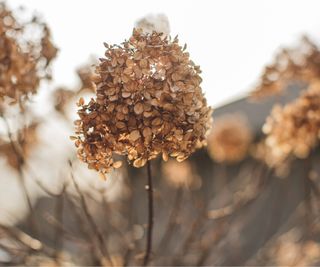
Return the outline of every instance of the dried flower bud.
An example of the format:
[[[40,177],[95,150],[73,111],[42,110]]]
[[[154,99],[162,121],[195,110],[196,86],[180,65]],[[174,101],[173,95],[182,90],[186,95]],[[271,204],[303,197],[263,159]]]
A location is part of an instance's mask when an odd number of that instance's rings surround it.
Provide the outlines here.
[[[245,117],[236,114],[232,115],[229,114],[221,117],[215,120],[215,125],[212,130],[208,138],[208,150],[209,154],[215,161],[220,162],[233,163],[241,161],[247,154],[249,146],[252,140],[252,134],[248,125],[247,119]]]
[[[94,82],[96,86],[96,98],[87,103],[82,105],[78,112],[80,119],[77,129],[79,139],[77,140],[79,157],[91,167],[102,172],[108,172],[114,167],[113,153],[126,156],[132,162],[135,167],[142,167],[150,160],[162,153],[176,158],[180,161],[185,159],[197,148],[205,144],[206,133],[210,126],[211,110],[207,105],[200,86],[201,81],[199,68],[189,58],[189,54],[183,51],[176,37],[172,42],[169,37],[165,37],[160,33],[145,34],[140,30],[134,30],[130,39],[121,45],[106,45],[105,56],[97,67]]]

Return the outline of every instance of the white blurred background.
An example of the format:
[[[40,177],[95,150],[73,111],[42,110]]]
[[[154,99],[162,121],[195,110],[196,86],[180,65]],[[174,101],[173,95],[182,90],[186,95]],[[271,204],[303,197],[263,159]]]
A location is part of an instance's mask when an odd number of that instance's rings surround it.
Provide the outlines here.
[[[181,43],[187,43],[191,58],[203,69],[203,89],[210,104],[216,107],[224,103],[229,102],[251,89],[258,77],[264,65],[271,61],[273,55],[280,46],[290,45],[299,39],[300,34],[308,33],[312,39],[320,39],[320,22],[319,18],[320,0],[271,0],[267,1],[245,0],[223,0],[218,1],[208,0],[195,1],[185,0],[181,1],[163,0],[159,1],[141,0],[124,0],[120,1],[86,0],[53,1],[35,0],[9,0],[10,6],[15,7],[22,5],[41,14],[52,30],[53,38],[60,51],[58,58],[53,65],[55,84],[73,86],[76,80],[75,68],[87,61],[90,55],[102,56],[104,51],[103,42],[112,43],[118,43],[129,37],[136,20],[150,13],[163,13],[167,15],[170,22],[172,36],[179,35]]]

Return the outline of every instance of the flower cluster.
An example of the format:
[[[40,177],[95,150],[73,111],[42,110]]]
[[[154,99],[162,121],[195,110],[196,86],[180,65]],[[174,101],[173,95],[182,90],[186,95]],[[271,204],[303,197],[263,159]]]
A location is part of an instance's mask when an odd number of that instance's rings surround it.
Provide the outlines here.
[[[195,189],[200,187],[202,182],[200,178],[195,172],[192,167],[191,163],[189,160],[179,163],[174,160],[169,160],[169,161],[164,164],[163,163],[162,170],[164,174],[164,177],[169,186],[173,187],[174,188],[180,188]]]
[[[219,118],[215,120],[215,125],[212,130],[207,140],[208,144],[208,151],[213,160],[220,162],[233,163],[241,161],[247,154],[249,146],[252,140],[252,134],[247,122],[246,118],[240,115],[235,114],[231,115],[229,114]]]
[[[92,66],[93,64],[88,63],[81,66],[76,70],[77,75],[80,81],[80,85],[76,88],[74,89],[70,89],[66,87],[59,87],[55,89],[53,93],[54,105],[55,110],[62,114],[62,115],[66,115],[66,110],[72,99],[86,92],[90,93],[94,93],[95,89],[94,82],[93,84],[92,79],[94,75],[94,70]]]
[[[66,107],[72,98],[75,96],[76,92],[65,87],[59,87],[58,89],[57,87],[53,93],[54,106],[55,110],[63,115],[65,115],[66,111]]]
[[[311,40],[306,37],[303,37],[299,46],[291,49],[283,49],[276,57],[273,63],[266,67],[260,78],[260,80],[251,95],[255,99],[259,99],[264,97],[281,93],[291,81],[303,81],[309,83],[314,79],[320,78],[320,50]]]
[[[37,131],[39,124],[38,122],[34,122],[27,127],[23,128],[18,131],[15,139],[9,141],[0,139],[0,156],[5,157],[9,165],[13,168],[17,170],[20,168],[23,163],[23,159],[28,156],[32,147],[38,142],[38,138]]]
[[[286,232],[275,239],[271,244],[264,248],[265,252],[262,254],[264,258],[268,258],[272,261],[264,265],[281,266],[313,266],[318,265],[320,258],[320,246],[317,242],[312,239],[307,238],[302,235],[301,229],[295,227]]]
[[[80,119],[74,122],[77,128],[75,140],[79,157],[92,168],[104,173],[108,172],[114,167],[119,167],[121,163],[113,161],[113,153],[126,156],[135,167],[142,167],[150,160],[161,154],[165,161],[170,156],[182,161],[198,148],[205,144],[206,134],[210,127],[211,109],[207,104],[200,86],[201,81],[200,70],[189,58],[189,54],[178,43],[178,38],[172,40],[161,33],[154,32],[151,34],[143,33],[141,29],[134,29],[133,34],[129,40],[119,45],[111,45],[105,44],[106,49],[105,56],[97,67],[94,80],[96,87],[96,98],[85,104],[82,97],[79,101],[80,110],[78,112]]]
[[[160,32],[166,35],[170,35],[170,26],[169,21],[166,15],[164,14],[150,14],[138,20],[135,24],[135,28],[139,28],[143,30],[143,32],[152,34],[153,31]]]
[[[320,81],[314,81],[307,90],[302,93],[300,97],[293,102],[288,104],[283,107],[277,106],[274,107],[263,128],[263,130],[266,135],[265,144],[269,153],[267,164],[272,167],[278,167],[293,156],[299,158],[306,158],[314,147],[318,144],[320,135]]]
[[[34,94],[37,90],[41,79],[46,78],[50,78],[49,69],[50,62],[57,55],[57,50],[51,42],[50,32],[46,25],[40,21],[35,17],[30,21],[23,23],[18,22],[12,12],[8,10],[4,3],[0,3],[0,101],[7,97],[14,102],[20,102],[31,94]],[[40,38],[34,38],[29,40],[27,37],[31,29],[40,31]]]
[[[85,64],[81,66],[77,69],[77,74],[80,80],[81,84],[79,90],[78,89],[79,92],[84,91],[94,92],[95,91],[95,87],[93,82],[92,81],[92,80],[94,76],[94,70],[93,66],[95,63],[95,61],[91,60],[90,60],[88,64]]]

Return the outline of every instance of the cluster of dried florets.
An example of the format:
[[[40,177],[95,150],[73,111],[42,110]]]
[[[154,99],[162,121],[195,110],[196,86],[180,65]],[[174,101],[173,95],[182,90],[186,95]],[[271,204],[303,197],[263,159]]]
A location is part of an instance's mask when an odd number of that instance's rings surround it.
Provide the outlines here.
[[[233,163],[239,162],[244,159],[247,154],[250,145],[252,141],[252,134],[250,129],[246,118],[240,115],[235,114],[233,115],[226,115],[219,118],[215,120],[215,125],[212,130],[207,140],[208,146],[208,152],[212,159],[218,162]]]
[[[268,96],[281,93],[291,81],[303,81],[308,83],[317,78],[320,77],[320,50],[311,40],[306,37],[303,37],[299,46],[292,49],[283,49],[276,57],[273,63],[266,67],[262,75],[261,75],[259,83],[251,94],[252,98],[259,99]]]
[[[79,78],[81,83],[80,87],[78,91],[80,92],[83,91],[94,92],[95,90],[95,84],[93,83],[94,73],[94,66],[97,62],[90,60],[91,63],[85,64],[81,66],[77,69],[77,74]]]
[[[201,185],[201,181],[200,177],[196,174],[192,167],[191,163],[187,160],[183,162],[179,163],[174,160],[170,160],[164,164],[162,168],[164,175],[165,180],[166,180],[169,185],[175,188],[186,188],[190,189],[199,188]]]
[[[314,266],[318,265],[320,258],[320,247],[319,243],[311,239],[301,237],[301,233],[298,229],[294,228],[288,232],[283,234],[279,237],[276,240],[270,247],[267,247],[267,251],[266,256],[272,260],[269,265],[280,266]]]
[[[76,94],[76,92],[65,87],[60,87],[56,89],[55,90],[53,93],[54,106],[55,110],[64,115],[65,113],[66,107],[67,105],[70,101]]]
[[[15,139],[9,140],[4,140],[0,139],[0,155],[5,157],[9,165],[13,168],[17,170],[22,167],[24,158],[28,156],[32,147],[38,142],[37,129],[39,124],[36,121],[29,126],[19,130]]]
[[[164,14],[151,14],[149,15],[144,17],[135,22],[135,27],[138,28],[142,29],[145,33],[150,33],[150,35],[153,31],[160,32],[161,32],[167,35],[171,34],[170,33],[170,26],[169,21],[166,15]]]
[[[85,92],[94,93],[95,89],[95,85],[92,81],[93,76],[94,78],[94,73],[93,64],[85,64],[77,69],[77,74],[80,81],[80,86],[77,88],[73,90],[70,89],[65,87],[60,87],[56,89],[53,93],[54,104],[54,108],[60,113],[64,115],[66,114],[66,108],[72,99],[80,94]]]
[[[51,60],[57,55],[57,50],[51,42],[50,32],[46,25],[35,18],[30,21],[22,23],[18,22],[12,12],[8,10],[4,3],[0,3],[0,101],[6,96],[13,102],[20,102],[25,99],[31,94],[34,94],[37,90],[41,79],[46,78],[50,78],[49,67]],[[40,31],[40,38],[27,39],[28,33],[30,29]]]
[[[312,149],[319,143],[320,131],[320,81],[312,83],[308,89],[302,93],[300,97],[293,102],[288,104],[283,107],[277,106],[274,107],[263,128],[263,130],[266,135],[264,142],[266,155],[265,160],[270,167],[279,167],[287,161],[293,156],[299,158],[304,158],[308,157]]]
[[[81,118],[75,122],[78,136],[74,137],[80,158],[92,168],[104,173],[108,172],[114,167],[118,167],[122,164],[113,161],[113,153],[127,156],[128,160],[136,167],[142,167],[150,160],[162,154],[164,161],[170,156],[182,161],[188,157],[194,150],[205,144],[206,134],[210,127],[211,109],[207,104],[200,86],[201,81],[200,70],[189,58],[189,54],[178,43],[178,38],[172,40],[161,33],[144,34],[141,30],[135,29],[131,38],[120,45],[106,45],[105,58],[100,59],[101,63],[97,67],[94,81],[96,85],[96,98],[85,104],[82,98],[79,102],[80,109],[78,113]]]

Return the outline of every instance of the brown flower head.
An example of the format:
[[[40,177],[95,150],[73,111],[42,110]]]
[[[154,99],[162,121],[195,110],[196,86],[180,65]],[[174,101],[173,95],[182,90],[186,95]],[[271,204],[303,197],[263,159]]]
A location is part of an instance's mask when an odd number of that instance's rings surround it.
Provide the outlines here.
[[[135,30],[129,40],[119,45],[106,46],[105,58],[100,59],[101,63],[96,67],[96,76],[94,81],[96,85],[96,98],[85,104],[82,98],[79,102],[80,109],[78,112],[80,119],[75,122],[78,136],[74,137],[80,158],[91,167],[104,173],[111,171],[112,167],[117,167],[121,164],[113,161],[113,153],[126,156],[135,167],[142,167],[150,160],[162,154],[164,161],[170,156],[175,158],[179,161],[186,159],[195,149],[202,146],[205,142],[206,133],[210,126],[211,108],[208,107],[200,86],[201,81],[199,68],[189,59],[189,55],[178,43],[178,38],[172,40],[161,33],[144,34],[141,30]]]
[[[283,107],[275,106],[263,127],[263,131],[266,135],[265,144],[270,152],[270,160],[272,157],[272,161],[266,162],[272,167],[278,167],[293,156],[299,158],[306,158],[314,147],[319,143],[320,129],[320,81],[314,81],[307,90],[302,93],[300,97],[293,102],[288,104]]]
[[[279,266],[316,266],[320,259],[320,245],[313,240],[304,237],[299,228],[293,228],[276,238],[270,245],[265,248],[266,250],[265,256],[271,259],[270,265]]]
[[[252,140],[252,134],[248,125],[246,118],[240,115],[234,114],[229,114],[221,117],[215,120],[215,125],[212,130],[207,140],[208,144],[208,150],[209,154],[214,161],[220,162],[233,163],[241,161],[247,154],[249,146]]]
[[[94,67],[95,62],[92,61],[94,60],[90,60],[91,64],[90,63],[80,66],[77,70],[77,74],[81,82],[79,92],[84,91],[94,92],[95,90],[95,86],[92,80],[93,80],[94,76]]]
[[[273,148],[267,145],[266,144],[266,140],[264,137],[262,140],[252,146],[251,153],[252,156],[257,160],[264,163],[268,166],[274,169],[275,172],[278,177],[286,177],[289,173],[290,168],[289,163],[289,161],[284,158],[280,156],[274,156]]]
[[[74,91],[67,88],[61,87],[60,87],[56,89],[55,90],[53,93],[54,106],[55,110],[64,115],[65,114],[66,106],[75,95],[76,94]]]
[[[93,60],[90,60],[89,63],[84,64],[77,68],[76,72],[78,77],[80,81],[80,85],[73,89],[71,89],[64,87],[59,87],[54,90],[52,95],[54,103],[54,109],[63,115],[66,116],[68,105],[70,104],[74,105],[74,98],[76,97],[78,98],[85,93],[89,93],[91,96],[95,91],[95,85],[92,80],[94,76]]]
[[[169,160],[169,161],[163,164],[162,168],[164,175],[165,180],[166,180],[169,185],[175,188],[199,188],[201,185],[201,180],[199,176],[195,173],[190,162],[187,160],[183,162],[179,163],[174,160]]]
[[[6,140],[0,140],[0,155],[6,158],[9,165],[14,169],[18,170],[24,162],[23,163],[24,158],[28,157],[33,146],[38,142],[37,129],[39,123],[35,122],[27,127],[19,130],[15,139],[10,141]]]
[[[142,29],[145,33],[150,33],[150,34],[154,31],[158,32],[162,32],[163,34],[168,35],[170,34],[170,26],[169,21],[166,15],[164,14],[150,14],[146,16],[141,18],[135,23],[135,27],[138,28]]]
[[[253,99],[260,99],[264,97],[281,93],[291,81],[301,81],[309,83],[314,79],[320,78],[320,50],[311,40],[306,37],[303,37],[298,47],[287,49],[282,49],[275,59],[273,63],[266,67],[257,85],[251,95]]]
[[[12,12],[8,10],[4,3],[0,3],[0,101],[3,101],[4,97],[8,97],[12,102],[20,102],[36,92],[39,86],[41,79],[50,78],[49,67],[51,60],[57,55],[57,50],[52,44],[49,30],[45,24],[34,18],[30,21],[22,23],[18,22]],[[28,39],[28,34],[31,30],[35,31],[40,30],[39,38]]]

